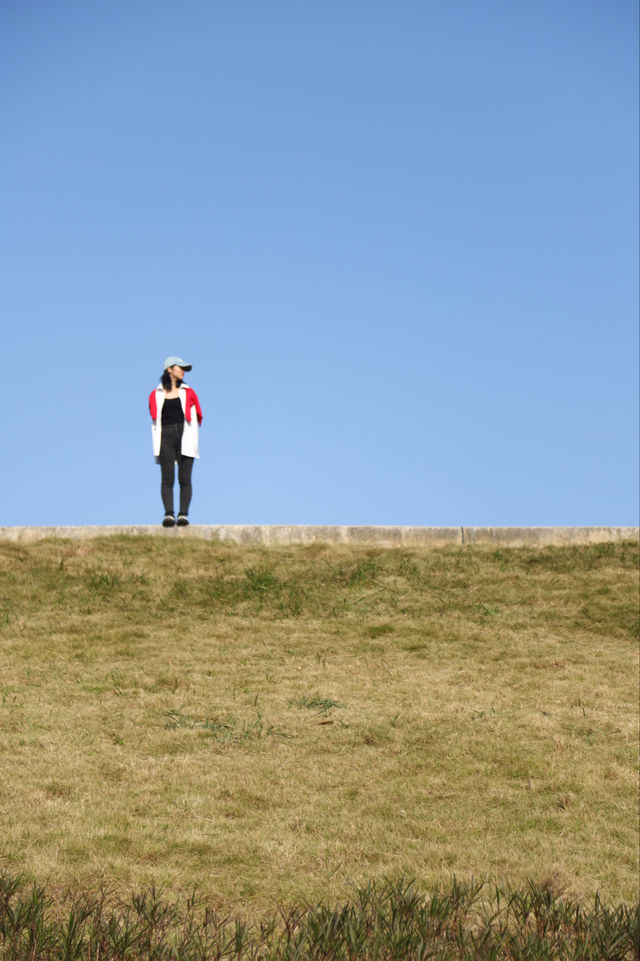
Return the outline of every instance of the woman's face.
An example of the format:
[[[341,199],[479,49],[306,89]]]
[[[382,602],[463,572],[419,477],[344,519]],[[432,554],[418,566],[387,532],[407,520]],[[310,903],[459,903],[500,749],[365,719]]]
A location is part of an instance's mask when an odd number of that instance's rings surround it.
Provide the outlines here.
[[[177,365],[173,365],[172,367],[168,368],[169,373],[173,375],[176,380],[183,380],[185,372],[183,368]]]

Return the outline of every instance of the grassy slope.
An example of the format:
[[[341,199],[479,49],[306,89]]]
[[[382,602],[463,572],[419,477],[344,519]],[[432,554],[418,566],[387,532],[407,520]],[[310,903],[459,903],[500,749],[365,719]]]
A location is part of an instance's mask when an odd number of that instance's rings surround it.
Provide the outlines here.
[[[316,546],[265,550],[191,540],[178,546],[168,539],[122,537],[83,542],[49,541],[27,546],[0,543],[0,600],[2,779],[0,786],[0,866],[58,884],[138,886],[152,881],[177,894],[197,884],[223,905],[254,905],[338,895],[348,882],[404,872],[429,886],[455,875],[500,880],[549,879],[579,897],[637,898],[638,552],[635,544],[543,549],[379,550]]]

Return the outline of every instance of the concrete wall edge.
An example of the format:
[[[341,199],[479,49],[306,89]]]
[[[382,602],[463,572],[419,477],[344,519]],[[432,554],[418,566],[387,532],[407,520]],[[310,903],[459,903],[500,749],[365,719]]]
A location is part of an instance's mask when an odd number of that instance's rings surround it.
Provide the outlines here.
[[[35,542],[48,538],[81,539],[118,535],[198,538],[268,546],[297,544],[326,543],[389,547],[430,547],[479,545],[508,546],[559,546],[616,542],[639,539],[640,530],[637,526],[545,527],[479,527],[457,526],[446,527],[362,525],[354,526],[292,525],[195,525],[185,528],[166,529],[156,525],[0,527],[0,541]]]

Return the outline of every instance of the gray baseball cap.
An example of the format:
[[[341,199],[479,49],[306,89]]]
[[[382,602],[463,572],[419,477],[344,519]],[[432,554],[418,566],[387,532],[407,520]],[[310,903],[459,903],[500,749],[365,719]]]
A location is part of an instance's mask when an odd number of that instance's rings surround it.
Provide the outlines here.
[[[181,357],[177,356],[168,356],[164,362],[163,369],[166,370],[170,367],[176,365],[182,367],[185,371],[189,371],[192,369],[192,365],[185,362]]]

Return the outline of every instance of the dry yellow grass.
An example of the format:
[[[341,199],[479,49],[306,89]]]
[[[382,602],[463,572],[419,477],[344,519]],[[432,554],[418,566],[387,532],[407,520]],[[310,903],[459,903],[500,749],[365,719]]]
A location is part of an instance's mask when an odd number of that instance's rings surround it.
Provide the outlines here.
[[[126,537],[83,542],[49,541],[27,546],[2,544],[0,723],[2,742],[0,867],[58,885],[135,887],[152,882],[175,894],[196,885],[221,904],[253,910],[280,901],[338,896],[349,883],[404,872],[428,886],[450,879],[551,880],[574,895],[634,900],[638,882],[638,746],[637,545],[630,544],[536,550],[451,549],[435,551],[376,550],[320,546],[270,549]]]

